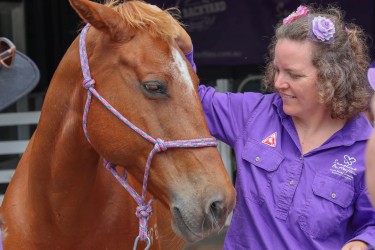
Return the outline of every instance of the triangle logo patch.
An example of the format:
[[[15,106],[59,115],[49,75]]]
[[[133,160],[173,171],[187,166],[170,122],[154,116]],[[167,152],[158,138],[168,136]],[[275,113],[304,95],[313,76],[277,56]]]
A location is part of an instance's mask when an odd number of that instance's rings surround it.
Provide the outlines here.
[[[267,145],[272,147],[276,147],[276,141],[277,133],[275,132],[273,133],[263,140],[262,143],[266,144]]]

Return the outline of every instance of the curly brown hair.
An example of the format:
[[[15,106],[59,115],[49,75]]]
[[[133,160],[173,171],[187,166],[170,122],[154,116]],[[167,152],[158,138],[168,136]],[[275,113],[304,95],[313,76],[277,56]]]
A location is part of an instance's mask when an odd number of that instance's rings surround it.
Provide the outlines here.
[[[350,119],[362,112],[367,110],[369,106],[370,98],[374,92],[368,83],[367,72],[370,62],[365,34],[361,28],[354,24],[345,24],[343,17],[343,12],[337,7],[331,6],[326,9],[316,9],[311,6],[307,6],[309,10],[309,14],[324,16],[329,18],[334,21],[335,26],[334,43],[330,44],[311,40],[315,48],[313,52],[313,64],[318,70],[318,92],[320,98],[320,102],[330,107],[332,118],[346,119]],[[273,84],[275,73],[273,62],[276,43],[280,39],[288,39],[296,41],[302,41],[308,38],[309,25],[308,24],[308,14],[288,24],[279,23],[276,27],[275,34],[269,47],[269,57],[267,61],[266,70],[263,82],[264,89],[268,91],[276,91]]]

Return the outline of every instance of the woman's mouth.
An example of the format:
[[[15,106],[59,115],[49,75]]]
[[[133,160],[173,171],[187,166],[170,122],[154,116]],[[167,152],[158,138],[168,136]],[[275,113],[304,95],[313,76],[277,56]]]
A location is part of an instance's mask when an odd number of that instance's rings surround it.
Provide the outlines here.
[[[290,95],[282,93],[280,93],[281,97],[285,99],[293,99],[297,97]]]

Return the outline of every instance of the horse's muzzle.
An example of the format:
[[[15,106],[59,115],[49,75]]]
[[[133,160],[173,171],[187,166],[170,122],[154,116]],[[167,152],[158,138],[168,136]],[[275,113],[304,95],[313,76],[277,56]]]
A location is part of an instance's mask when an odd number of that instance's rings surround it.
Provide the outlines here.
[[[224,195],[218,193],[203,201],[205,202],[199,202],[192,200],[181,200],[173,203],[171,210],[173,215],[173,224],[172,226],[175,232],[187,241],[192,242],[199,240],[218,232],[223,228],[227,217],[234,207],[234,202],[225,200]]]

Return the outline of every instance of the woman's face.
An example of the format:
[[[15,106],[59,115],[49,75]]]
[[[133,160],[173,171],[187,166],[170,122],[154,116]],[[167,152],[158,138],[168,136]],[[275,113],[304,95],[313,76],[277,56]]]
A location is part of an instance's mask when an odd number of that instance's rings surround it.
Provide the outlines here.
[[[275,49],[274,65],[275,69],[274,86],[281,95],[283,102],[283,108],[285,113],[293,117],[302,118],[315,114],[319,114],[316,112],[327,112],[327,110],[323,104],[319,103],[317,84],[318,78],[318,70],[312,63],[312,53],[315,48],[313,44],[309,40],[301,41],[297,41],[286,39],[280,39],[277,43]]]
[[[374,130],[370,138],[367,143],[366,154],[366,179],[368,188],[373,206],[375,206],[375,132]],[[371,106],[371,110],[373,115],[375,115],[375,97],[372,98]]]

